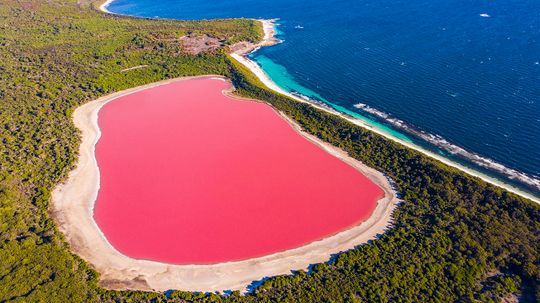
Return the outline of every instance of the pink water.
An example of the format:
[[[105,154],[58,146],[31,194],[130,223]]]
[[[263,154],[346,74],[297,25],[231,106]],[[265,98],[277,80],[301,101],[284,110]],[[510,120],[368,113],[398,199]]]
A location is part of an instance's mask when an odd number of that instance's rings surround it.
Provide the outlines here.
[[[222,90],[229,87],[228,83],[217,79],[203,78],[178,82],[149,89],[119,98],[105,105],[99,113],[99,124],[102,135],[96,147],[96,156],[100,169],[101,185],[95,207],[94,217],[107,239],[117,250],[130,257],[179,264],[204,264],[252,258],[298,247],[341,231],[369,217],[383,193],[381,189],[356,170],[299,135],[269,105],[250,101],[240,101],[224,96]]]

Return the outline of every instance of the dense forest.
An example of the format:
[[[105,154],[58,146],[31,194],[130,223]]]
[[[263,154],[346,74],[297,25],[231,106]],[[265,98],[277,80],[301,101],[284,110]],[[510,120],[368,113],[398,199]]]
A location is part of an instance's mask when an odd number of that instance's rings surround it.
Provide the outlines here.
[[[0,302],[343,302],[498,302],[518,298],[525,302],[540,302],[540,207],[532,202],[481,181],[332,115],[267,90],[251,73],[227,55],[226,46],[239,41],[257,41],[263,35],[260,23],[245,19],[201,21],[150,20],[108,15],[96,10],[93,3],[81,0],[0,0]],[[71,120],[71,114],[76,107],[97,97],[131,87],[173,77],[203,74],[220,74],[231,78],[239,95],[263,100],[295,120],[308,132],[345,150],[352,156],[383,172],[395,182],[404,199],[394,214],[394,226],[378,239],[336,256],[326,263],[311,266],[308,271],[299,271],[290,275],[268,278],[246,295],[236,292],[221,294],[170,291],[165,293],[105,290],[99,287],[99,275],[72,252],[48,213],[51,191],[75,165],[80,137]],[[204,35],[218,38],[224,45],[218,49],[194,55],[187,54],[178,39],[183,35]],[[125,70],[141,64],[146,68]]]

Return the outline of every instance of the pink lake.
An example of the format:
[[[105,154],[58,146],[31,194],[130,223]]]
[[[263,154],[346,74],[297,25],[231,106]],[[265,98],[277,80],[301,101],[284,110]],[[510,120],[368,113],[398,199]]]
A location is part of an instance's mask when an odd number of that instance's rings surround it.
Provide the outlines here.
[[[252,101],[243,101],[224,96],[221,91],[230,87],[230,83],[214,78],[197,78],[173,83],[145,90],[119,98],[105,105],[99,112],[99,124],[102,134],[96,146],[96,155],[100,173],[100,188],[94,211],[94,218],[107,239],[117,250],[130,257],[179,264],[206,264],[248,259],[295,248],[342,231],[368,218],[383,194],[382,190],[357,170],[326,152],[300,135],[268,105]]]

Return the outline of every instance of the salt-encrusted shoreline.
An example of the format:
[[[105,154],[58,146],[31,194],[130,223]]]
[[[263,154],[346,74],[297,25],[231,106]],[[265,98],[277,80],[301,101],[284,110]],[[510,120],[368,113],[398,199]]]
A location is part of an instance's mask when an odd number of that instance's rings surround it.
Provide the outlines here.
[[[207,291],[244,290],[253,282],[269,276],[288,274],[293,270],[305,269],[311,264],[327,261],[332,254],[351,249],[374,238],[385,231],[391,225],[391,214],[398,200],[392,186],[384,175],[377,171],[348,156],[345,152],[302,131],[300,127],[284,115],[281,115],[298,133],[336,157],[354,167],[383,189],[385,195],[379,201],[370,218],[356,226],[328,237],[297,248],[262,257],[239,261],[205,265],[174,265],[154,261],[133,259],[118,252],[107,240],[93,219],[93,210],[100,184],[99,168],[95,156],[95,145],[99,139],[98,112],[107,103],[117,98],[146,89],[179,81],[183,81],[191,78],[179,78],[158,82],[126,90],[106,96],[85,104],[76,109],[73,114],[74,123],[81,132],[82,138],[77,166],[70,174],[66,181],[55,188],[52,195],[51,216],[55,219],[74,252],[85,260],[100,273],[100,282],[105,287],[115,289],[164,290],[175,289],[191,291]],[[206,76],[210,78],[215,78],[220,76]],[[235,98],[225,91],[230,97]]]

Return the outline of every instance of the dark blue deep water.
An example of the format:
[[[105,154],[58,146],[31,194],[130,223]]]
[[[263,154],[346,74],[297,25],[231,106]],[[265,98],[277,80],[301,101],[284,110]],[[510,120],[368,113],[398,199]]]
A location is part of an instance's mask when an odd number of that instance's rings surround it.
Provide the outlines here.
[[[278,85],[290,91],[295,91],[326,102],[339,109],[378,121],[407,136],[412,140],[456,160],[479,164],[501,178],[509,177],[538,193],[540,184],[534,185],[534,179],[540,179],[540,1],[517,0],[321,0],[297,1],[283,0],[265,1],[243,0],[232,1],[160,0],[116,0],[107,8],[112,12],[137,16],[186,19],[200,19],[229,17],[280,18],[278,29],[283,43],[257,51],[252,56]]]

